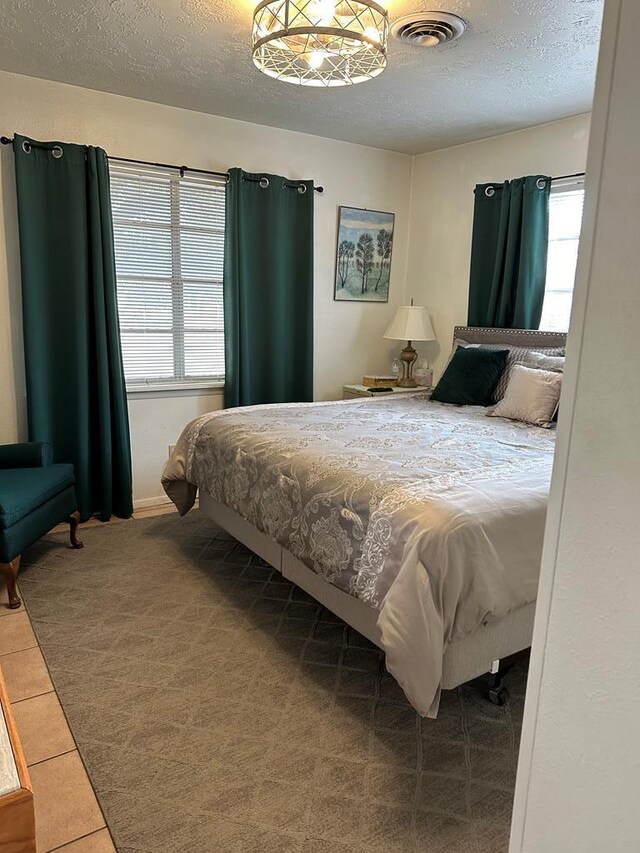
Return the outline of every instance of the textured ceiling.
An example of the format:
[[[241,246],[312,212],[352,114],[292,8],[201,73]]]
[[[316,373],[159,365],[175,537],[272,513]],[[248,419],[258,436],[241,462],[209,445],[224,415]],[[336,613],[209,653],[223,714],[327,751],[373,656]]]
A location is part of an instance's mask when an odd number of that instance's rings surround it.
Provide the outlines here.
[[[470,30],[462,40],[431,50],[391,42],[388,68],[379,78],[353,87],[325,90],[302,88],[267,78],[253,67],[249,47],[253,4],[247,0],[216,2],[212,0],[0,0],[0,69],[11,71],[215,114],[410,153],[419,153],[589,111],[591,105],[603,0],[390,0],[385,4],[392,18],[415,11],[437,9],[454,12],[468,20]]]

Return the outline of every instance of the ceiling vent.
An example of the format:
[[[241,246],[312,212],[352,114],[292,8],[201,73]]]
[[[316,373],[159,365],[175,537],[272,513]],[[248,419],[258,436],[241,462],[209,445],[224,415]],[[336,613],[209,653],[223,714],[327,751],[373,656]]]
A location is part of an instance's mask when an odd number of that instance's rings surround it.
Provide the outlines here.
[[[391,27],[391,34],[397,41],[420,47],[435,47],[456,40],[466,31],[466,21],[454,14],[438,11],[436,12],[420,12],[401,17],[394,22]]]

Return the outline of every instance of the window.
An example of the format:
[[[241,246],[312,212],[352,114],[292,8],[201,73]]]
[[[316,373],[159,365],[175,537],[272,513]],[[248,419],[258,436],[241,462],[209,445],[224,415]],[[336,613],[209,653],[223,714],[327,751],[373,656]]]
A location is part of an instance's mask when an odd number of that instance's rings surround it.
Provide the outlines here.
[[[110,172],[120,327],[125,377],[128,388],[142,387],[209,385],[224,378],[224,344],[222,284],[224,245],[225,195],[224,178],[188,173],[181,177],[179,170],[110,161]]]
[[[584,189],[575,183],[567,185],[554,185],[551,192],[547,273],[545,293],[540,329],[547,331],[567,331],[569,325],[583,208]]]

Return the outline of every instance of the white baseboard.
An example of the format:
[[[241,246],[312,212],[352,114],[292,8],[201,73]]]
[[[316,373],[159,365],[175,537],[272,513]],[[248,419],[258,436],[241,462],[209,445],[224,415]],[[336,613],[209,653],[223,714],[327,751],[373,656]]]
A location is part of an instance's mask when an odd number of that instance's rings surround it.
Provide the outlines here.
[[[134,510],[152,507],[158,507],[171,504],[171,500],[165,495],[154,497],[134,500]]]
[[[175,509],[174,505],[166,495],[149,498],[134,500],[134,512],[146,509],[157,508],[168,508]],[[193,508],[198,508],[199,504],[198,498],[196,498]]]

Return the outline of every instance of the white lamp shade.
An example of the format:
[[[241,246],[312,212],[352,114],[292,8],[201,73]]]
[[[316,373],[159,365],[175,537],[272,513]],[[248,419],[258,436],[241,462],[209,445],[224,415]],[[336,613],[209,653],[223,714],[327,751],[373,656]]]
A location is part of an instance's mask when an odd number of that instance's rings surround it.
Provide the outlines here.
[[[414,341],[431,341],[436,339],[426,308],[419,306],[400,306],[397,310],[395,317],[384,333],[383,337],[388,339]]]

